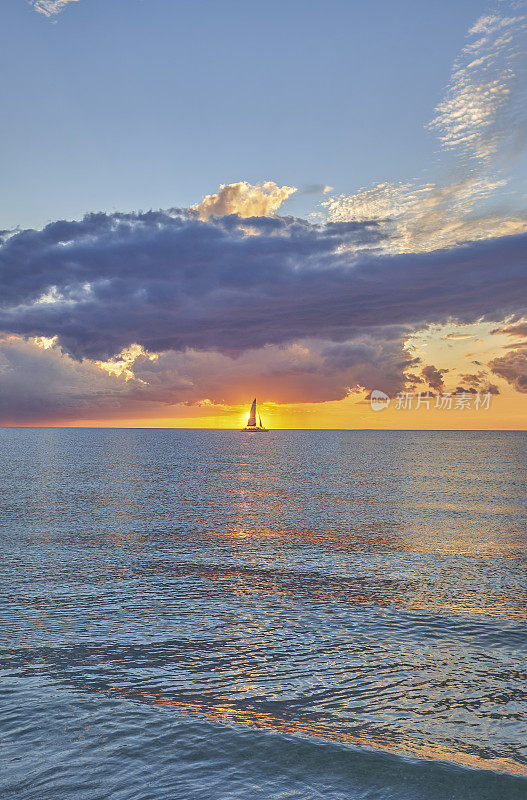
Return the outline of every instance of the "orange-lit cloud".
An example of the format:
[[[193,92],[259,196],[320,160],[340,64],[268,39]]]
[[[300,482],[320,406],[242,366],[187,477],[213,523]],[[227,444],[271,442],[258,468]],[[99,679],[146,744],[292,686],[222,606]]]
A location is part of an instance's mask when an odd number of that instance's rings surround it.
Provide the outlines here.
[[[197,211],[200,218],[205,220],[213,216],[222,216],[232,214],[237,214],[241,217],[266,216],[275,212],[298,189],[288,186],[279,186],[271,180],[256,185],[252,185],[245,181],[220,186],[217,193],[208,195],[200,202],[191,207]]]

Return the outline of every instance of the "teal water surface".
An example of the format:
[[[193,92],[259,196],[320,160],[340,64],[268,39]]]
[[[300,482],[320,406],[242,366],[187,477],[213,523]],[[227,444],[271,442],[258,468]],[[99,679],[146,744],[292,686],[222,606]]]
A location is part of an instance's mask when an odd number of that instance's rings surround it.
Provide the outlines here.
[[[514,800],[527,797],[525,698],[525,582],[527,434],[506,432],[273,431],[258,437],[236,431],[1,429],[0,529],[2,556],[0,658],[2,751],[1,800],[185,800],[264,799]]]

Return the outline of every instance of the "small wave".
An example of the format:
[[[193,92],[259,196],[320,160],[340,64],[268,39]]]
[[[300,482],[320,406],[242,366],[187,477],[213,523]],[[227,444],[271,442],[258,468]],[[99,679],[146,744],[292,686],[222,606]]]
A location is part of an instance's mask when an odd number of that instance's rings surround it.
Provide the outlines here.
[[[183,699],[169,692],[157,691],[144,691],[131,687],[109,687],[95,692],[116,699],[129,699],[150,704],[156,704],[180,708],[190,715],[194,715],[221,723],[231,723],[249,726],[254,729],[269,729],[284,734],[302,734],[312,738],[367,749],[405,758],[409,757],[427,761],[442,762],[469,768],[502,772],[511,775],[527,777],[527,765],[512,759],[494,756],[481,756],[473,753],[450,750],[436,743],[424,744],[407,740],[396,743],[386,738],[364,734],[357,735],[341,728],[304,720],[285,719],[265,712],[211,704]]]

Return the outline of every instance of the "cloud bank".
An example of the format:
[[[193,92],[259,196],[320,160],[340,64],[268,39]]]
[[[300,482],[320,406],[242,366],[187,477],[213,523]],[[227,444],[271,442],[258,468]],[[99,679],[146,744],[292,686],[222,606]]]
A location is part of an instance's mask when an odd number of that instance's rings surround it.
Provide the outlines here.
[[[243,402],[248,388],[279,402],[317,402],[342,399],[352,390],[379,388],[393,395],[422,366],[405,345],[412,333],[432,323],[461,322],[519,320],[526,304],[527,266],[527,233],[429,253],[389,254],[379,251],[386,235],[375,221],[317,224],[287,217],[242,217],[235,215],[200,220],[194,210],[132,214],[90,214],[80,221],[51,223],[42,230],[27,230],[8,235],[0,246],[0,410],[2,420],[103,417],[158,414],[160,405]],[[444,371],[429,364],[421,370],[429,385],[440,387]],[[506,365],[493,363],[494,371],[509,380]]]
[[[404,331],[395,329],[358,337],[352,342],[341,344],[320,340],[302,340],[286,346],[268,346],[233,357],[212,351],[166,351],[157,355],[148,354],[141,348],[132,348],[133,355],[102,363],[84,359],[78,362],[55,344],[43,349],[36,341],[10,335],[0,338],[0,418],[4,424],[16,421],[67,419],[142,417],[170,414],[174,405],[190,407],[182,415],[192,413],[191,406],[246,403],[248,387],[259,396],[268,397],[271,388],[273,402],[286,403],[318,402],[343,399],[353,387],[375,385],[393,393],[401,389],[405,381],[405,372],[416,360],[404,350]]]
[[[0,248],[0,330],[25,336],[58,337],[59,344],[75,358],[107,359],[135,342],[150,351],[197,349],[233,354],[271,344],[278,345],[309,337],[342,341],[368,329],[391,325],[413,327],[451,320],[468,323],[481,319],[501,321],[508,314],[520,314],[525,305],[527,235],[510,236],[449,250],[405,255],[382,255],[374,251],[353,249],[367,242],[374,248],[379,243],[379,228],[371,222],[313,225],[296,219],[259,217],[246,220],[233,216],[202,221],[182,214],[152,212],[145,214],[93,214],[78,222],[56,222],[39,231],[29,230],[12,235]],[[259,235],[246,236],[247,221]]]

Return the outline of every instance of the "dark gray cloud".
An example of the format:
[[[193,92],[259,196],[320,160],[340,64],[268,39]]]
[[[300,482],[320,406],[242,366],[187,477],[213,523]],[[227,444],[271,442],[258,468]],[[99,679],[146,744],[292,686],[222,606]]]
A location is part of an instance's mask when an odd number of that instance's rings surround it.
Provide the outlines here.
[[[494,373],[508,381],[518,392],[527,393],[527,348],[522,348],[508,353],[502,357],[498,357],[489,362],[489,367]]]
[[[499,388],[494,384],[490,383],[486,383],[476,387],[472,385],[466,386],[461,385],[457,386],[455,390],[455,394],[459,394],[463,393],[470,394],[478,394],[476,393],[484,394],[499,395],[500,393]]]
[[[442,251],[404,255],[380,255],[375,249],[382,235],[374,222],[313,225],[301,220],[281,217],[241,219],[234,215],[204,222],[185,212],[151,212],[144,214],[93,214],[78,222],[56,222],[39,231],[21,231],[8,238],[0,248],[0,330],[28,336],[58,336],[60,344],[75,357],[108,358],[135,341],[151,351],[216,350],[227,355],[311,337],[341,342],[386,325],[415,327],[454,319],[467,324],[479,319],[501,320],[508,314],[519,314],[526,305],[527,235],[511,236]]]
[[[513,324],[509,325],[498,328],[491,331],[492,334],[498,334],[496,333],[504,334],[515,337],[527,336],[527,322],[520,322]]]
[[[426,365],[421,371],[421,376],[430,387],[431,388],[437,391],[441,391],[444,387],[443,375],[449,371],[445,369],[439,369],[432,365]]]
[[[94,363],[87,361],[80,362],[66,356],[57,348],[42,349],[31,342],[15,337],[0,338],[0,421],[4,424],[37,419],[52,420],[92,416],[98,413],[109,415],[113,409],[119,409],[124,394],[131,391],[122,377],[112,376],[97,367]]]
[[[488,379],[488,373],[484,370],[480,370],[476,373],[472,373],[462,374],[460,377],[464,384],[466,384],[469,388],[463,391],[485,393],[490,393],[496,395],[500,394],[498,387],[494,384],[490,383]],[[461,390],[460,387],[457,388]]]
[[[248,387],[260,397],[286,403],[338,400],[345,397],[352,388],[377,386],[392,394],[402,388],[406,380],[405,370],[414,360],[403,350],[404,334],[400,329],[388,329],[344,344],[315,340],[302,340],[287,346],[271,346],[245,352],[234,357],[210,351],[166,351],[153,358],[143,353],[136,354],[128,370],[119,375],[110,374],[90,360],[76,361],[56,346],[44,349],[32,341],[11,335],[0,340],[0,420],[4,423],[27,420],[81,419],[162,416],[173,413],[174,406],[193,406],[205,400],[218,404],[246,403]],[[179,413],[186,417],[190,410],[180,408]]]

